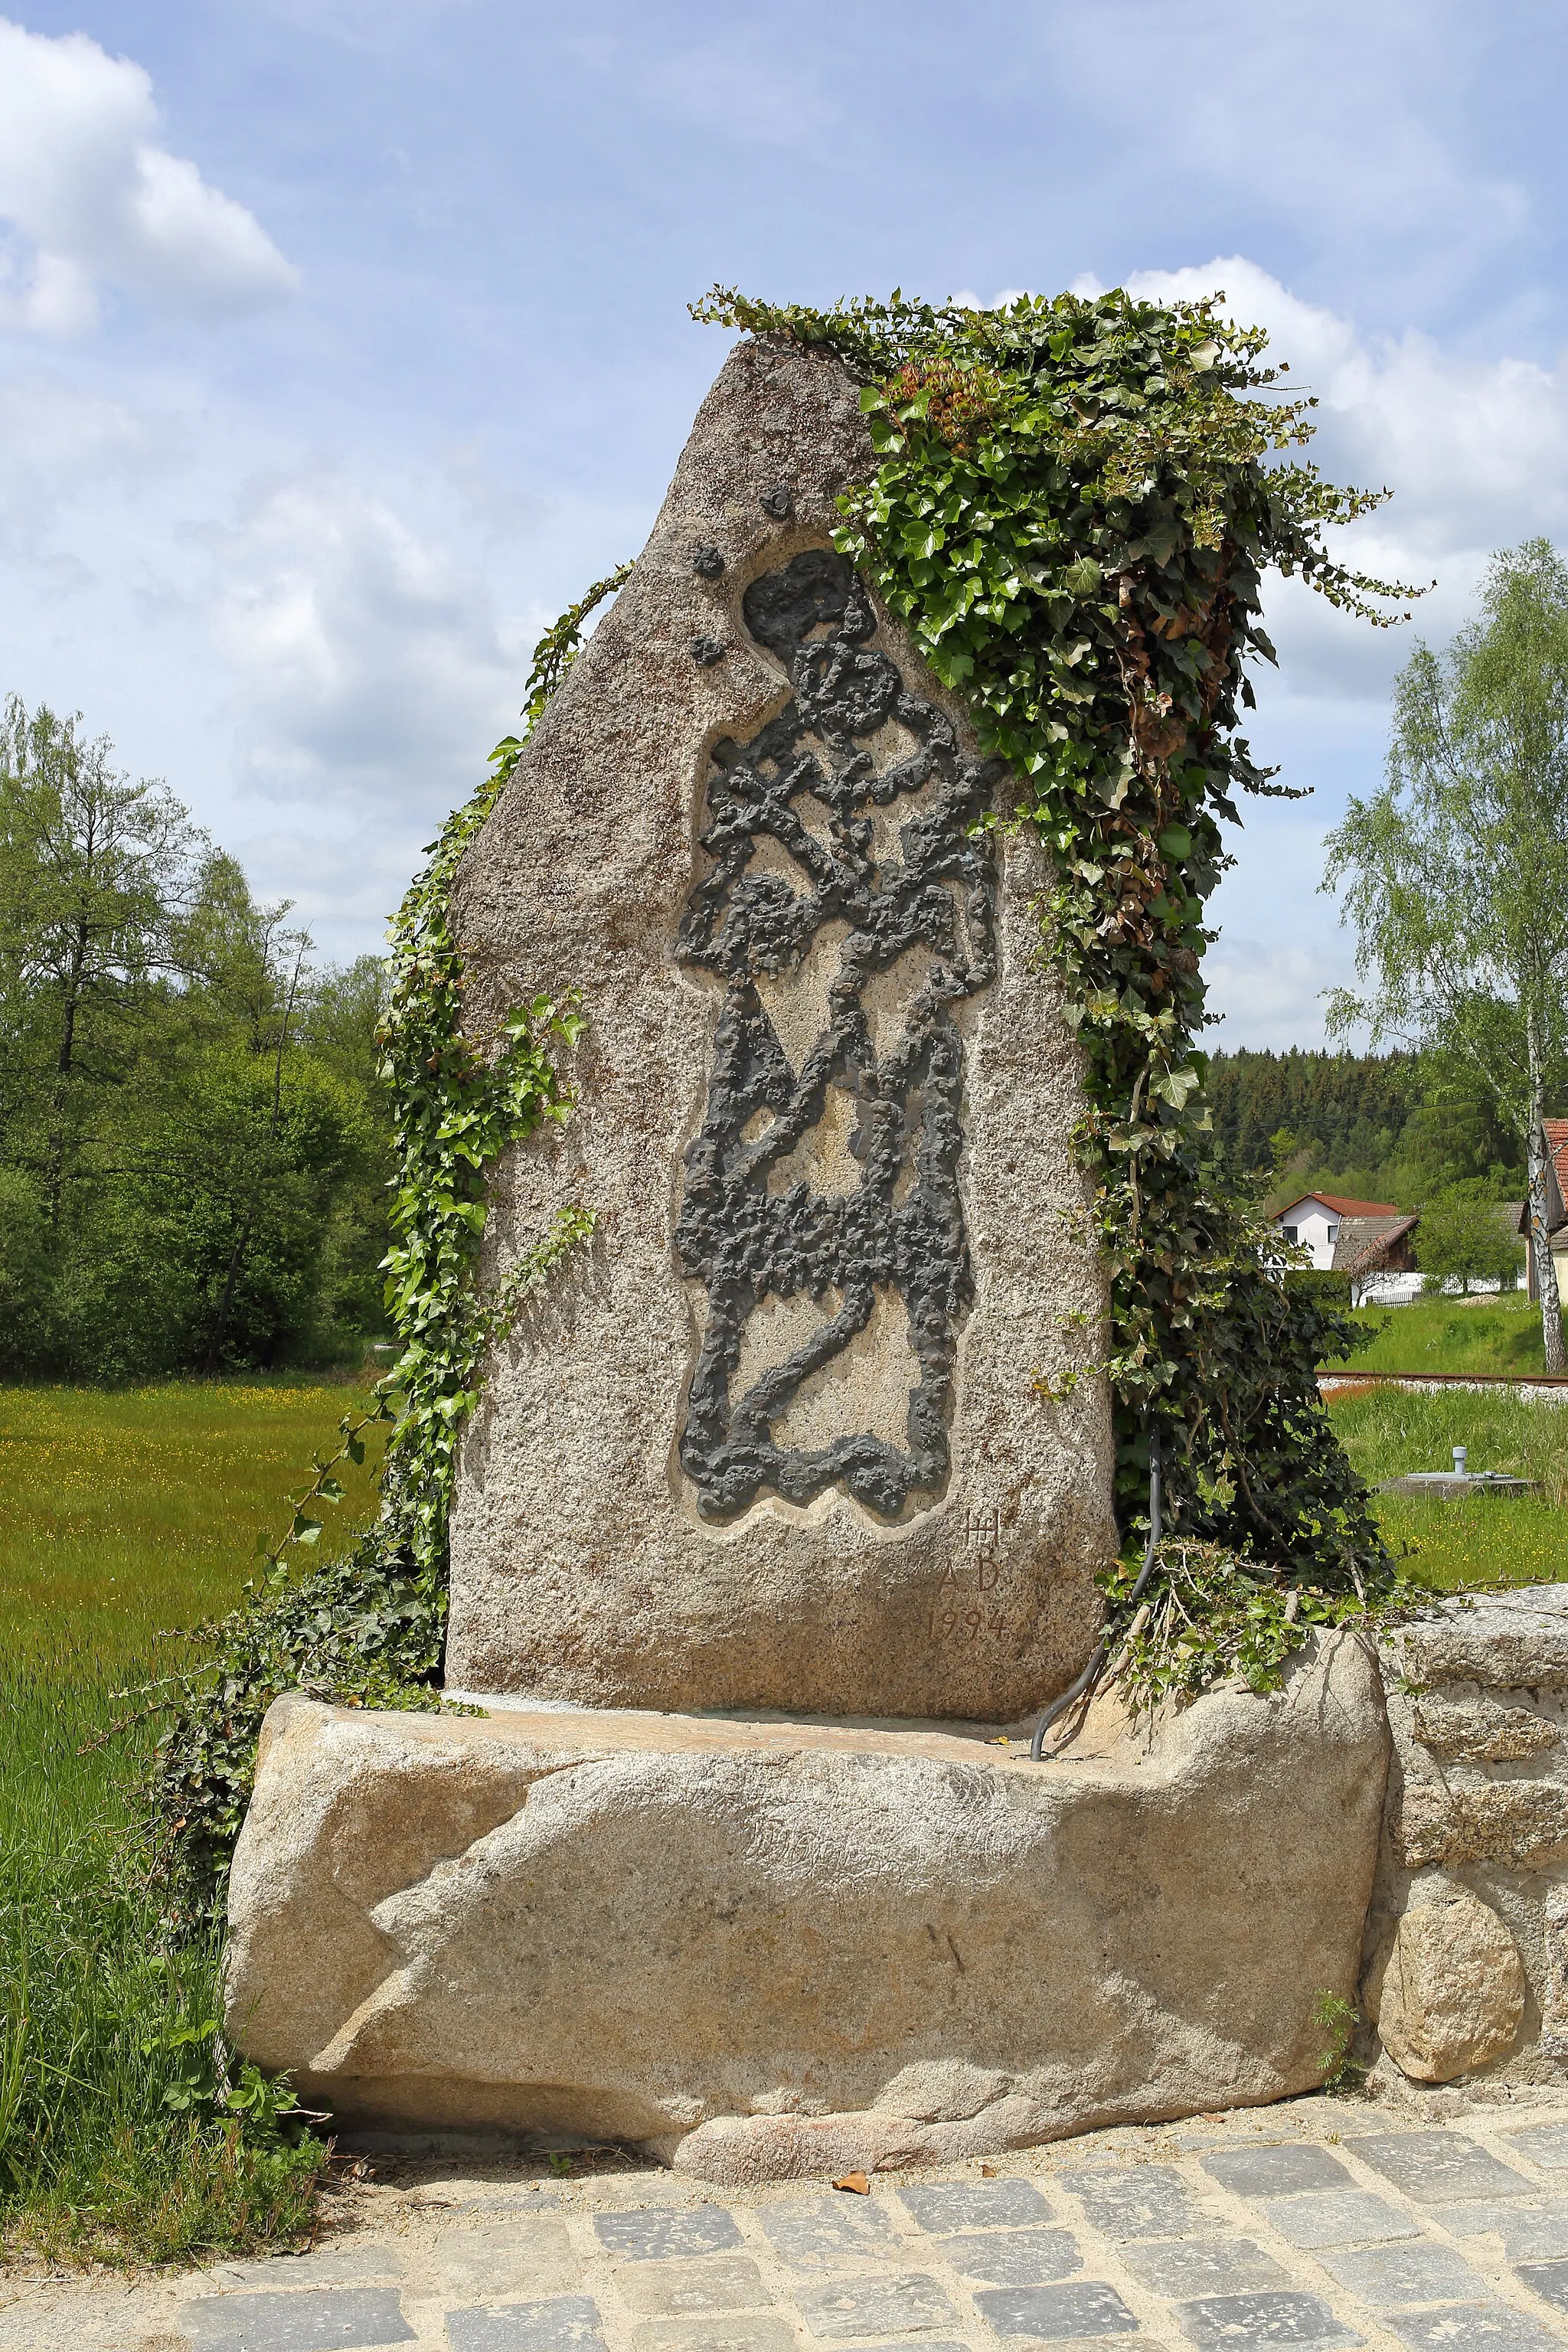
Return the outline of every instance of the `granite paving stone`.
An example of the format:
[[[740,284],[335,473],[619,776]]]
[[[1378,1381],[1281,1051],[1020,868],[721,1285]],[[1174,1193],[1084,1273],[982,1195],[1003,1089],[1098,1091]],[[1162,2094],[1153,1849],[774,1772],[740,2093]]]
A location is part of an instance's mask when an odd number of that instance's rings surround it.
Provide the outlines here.
[[[481,2300],[493,2300],[509,2294],[531,2289],[535,2296],[571,2291],[581,2284],[581,2267],[564,2223],[552,2219],[454,2231],[443,2237],[437,2259],[447,2286]]]
[[[1510,2147],[1546,2171],[1568,2171],[1568,2123],[1555,2123],[1533,2126],[1502,2135]]]
[[[1200,2160],[1204,2170],[1219,2184],[1239,2195],[1256,2199],[1274,2199],[1311,2191],[1351,2189],[1354,2179],[1338,2159],[1321,2147],[1298,2145],[1268,2145],[1255,2148],[1223,2151],[1205,2155]]]
[[[1114,2241],[1179,2235],[1215,2227],[1214,2220],[1200,2209],[1184,2178],[1172,2167],[1147,2163],[1118,2170],[1072,2170],[1062,2176],[1062,2184],[1079,2198],[1094,2226]]]
[[[940,2232],[1033,2225],[1049,2221],[1052,2210],[1040,2191],[1024,2179],[999,2179],[900,2186],[898,2197],[920,2229]]]
[[[975,2293],[974,2303],[997,2334],[1049,2341],[1131,2335],[1139,2330],[1136,2317],[1112,2286],[1102,2282],[1086,2281],[1065,2284],[986,2289]]]
[[[1518,2264],[1518,2274],[1535,2294],[1559,2309],[1568,2312],[1568,2261]]]
[[[416,2341],[415,2331],[405,2322],[395,2289],[315,2288],[286,2293],[232,2294],[195,2299],[186,2305],[181,2317],[196,2352],[358,2352],[358,2348]]]
[[[779,2258],[794,2268],[834,2267],[847,2259],[886,2253],[893,2243],[893,2231],[885,2211],[868,2200],[833,2194],[759,2210],[757,2218]]]
[[[731,2215],[721,2206],[708,2204],[689,2210],[642,2209],[595,2215],[595,2231],[602,2245],[611,2253],[632,2260],[699,2256],[740,2246],[744,2242]]]
[[[1202,2347],[1272,2346],[1334,2347],[1361,2345],[1364,2339],[1338,2317],[1328,2304],[1316,2294],[1284,2291],[1199,2299],[1178,2305],[1178,2317],[1190,2341]]]
[[[1292,2245],[1304,2250],[1419,2236],[1418,2225],[1384,2199],[1354,2188],[1269,2200],[1268,2214],[1268,2222]]]
[[[795,2299],[811,2332],[821,2338],[836,2339],[889,2336],[902,2330],[954,2326],[957,2316],[944,2290],[934,2278],[921,2273],[894,2273],[870,2278],[838,2279],[801,2290]]]
[[[399,2252],[389,2246],[363,2248],[319,2248],[300,2256],[279,2255],[215,2266],[212,2276],[224,2284],[263,2284],[271,2289],[300,2287],[310,2284],[385,2279],[399,2275],[404,2265]]]
[[[1175,2299],[1289,2284],[1289,2276],[1273,2257],[1245,2237],[1216,2237],[1193,2240],[1131,2242],[1119,2248],[1121,2261],[1135,2280],[1153,2292]]]
[[[1074,2236],[1066,2230],[1026,2229],[958,2236],[940,2242],[939,2251],[963,2277],[996,2284],[1031,2284],[1065,2278],[1081,2267],[1082,2256]]]
[[[1353,2143],[1358,2158],[1381,2172],[1417,2203],[1432,2206],[1468,2198],[1502,2198],[1531,2195],[1534,2185],[1525,2176],[1504,2164],[1461,2133],[1427,2130],[1362,2136]]]
[[[597,2305],[587,2296],[569,2296],[542,2301],[518,2304],[489,2309],[470,2307],[447,2313],[446,2324],[452,2352],[605,2352],[602,2318]]]
[[[668,2172],[575,2181],[544,2210],[500,2181],[437,2179],[360,2196],[350,2227],[308,2255],[221,2263],[136,2283],[8,2274],[0,2287],[0,2352],[1194,2352],[1269,2346],[1393,2352],[1568,2352],[1568,2170],[1537,2171],[1530,2149],[1542,2130],[1568,2127],[1566,2099],[1513,2113],[1521,2128],[1503,2134],[1495,2111],[1435,2126],[1418,2113],[1400,2130],[1368,2102],[1341,2115],[1312,2100],[1208,2131],[1189,2153],[1167,2128],[1020,2155],[987,2176],[878,2178],[868,2197],[831,2193],[821,2179],[730,2192]],[[1412,2203],[1395,2182],[1415,2166],[1443,2187],[1502,2176],[1510,2195],[1466,2191]],[[1358,2234],[1393,2216],[1406,2235],[1373,2242]],[[1531,2180],[1496,2160],[1498,2148],[1516,2152]],[[1233,2199],[1233,2180],[1252,2203],[1252,2228]]]
[[[1444,2301],[1482,2300],[1488,2292],[1479,2274],[1454,2250],[1424,2239],[1411,2244],[1322,2254],[1322,2264],[1344,2288],[1374,2308],[1390,2308]]]
[[[1541,2259],[1568,2254],[1568,2199],[1558,2198],[1537,2204],[1470,2200],[1432,2210],[1432,2220],[1455,2236],[1465,2238],[1498,2235],[1510,2259]]]
[[[633,2341],[637,2352],[799,2352],[795,2331],[784,2318],[773,2314],[714,2315],[700,2317],[668,2318],[643,2323],[635,2330]]]
[[[1561,2352],[1563,2335],[1499,2302],[1451,2306],[1441,2310],[1390,2315],[1384,2324],[1414,2352]]]
[[[700,2263],[688,2261],[626,2264],[615,2274],[617,2291],[632,2310],[648,2315],[736,2311],[773,2304],[773,2298],[752,2257],[717,2254]]]

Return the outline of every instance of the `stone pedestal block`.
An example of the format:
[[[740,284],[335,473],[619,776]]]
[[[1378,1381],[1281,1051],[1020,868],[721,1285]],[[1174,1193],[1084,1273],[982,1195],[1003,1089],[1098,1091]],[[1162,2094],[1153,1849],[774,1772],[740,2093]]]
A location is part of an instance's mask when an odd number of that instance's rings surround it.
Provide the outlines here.
[[[1383,1806],[1388,1738],[1378,1675],[1361,1644],[1335,1637],[1315,1643],[1275,1697],[1222,1689],[1135,1738],[1110,1698],[1067,1761],[1038,1766],[974,1727],[915,1727],[532,1709],[474,1719],[359,1713],[289,1697],[272,1707],[233,1876],[226,2013],[241,2049],[343,2116],[384,2126],[488,2125],[638,2142],[704,2179],[732,2180],[981,2154],[1119,2121],[1155,2119],[1308,2090],[1320,2079],[1316,1996],[1352,1990]]]
[[[1385,1634],[1380,1644],[1394,1748],[1381,1860],[1368,1922],[1363,2008],[1377,2021],[1380,2079],[1560,2086],[1568,2055],[1568,1587],[1547,1584],[1435,1602],[1427,1614]]]
[[[1115,1549],[1107,1391],[1093,1376],[1050,1402],[1052,1380],[1101,1353],[1106,1297],[1071,1138],[1084,1109],[1079,1061],[1040,933],[1048,872],[1030,838],[985,829],[1010,807],[1011,782],[831,542],[837,491],[873,466],[855,384],[831,356],[749,341],[733,352],[703,407],[647,551],[548,709],[458,879],[469,1032],[480,1038],[535,992],[581,989],[589,1024],[574,1067],[581,1101],[567,1129],[510,1153],[490,1190],[489,1275],[539,1241],[567,1198],[597,1212],[595,1241],[542,1290],[493,1363],[463,1444],[453,1519],[449,1680],[456,1686],[608,1706],[773,1708],[920,1718],[1015,1717],[1060,1689],[1085,1661],[1098,1631],[1095,1571]]]

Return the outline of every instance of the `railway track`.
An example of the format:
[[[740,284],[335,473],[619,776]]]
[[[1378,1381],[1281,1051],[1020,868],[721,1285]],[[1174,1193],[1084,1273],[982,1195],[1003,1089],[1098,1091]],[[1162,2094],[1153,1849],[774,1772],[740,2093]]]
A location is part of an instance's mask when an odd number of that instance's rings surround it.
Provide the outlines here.
[[[1375,1384],[1392,1385],[1404,1388],[1443,1387],[1568,1392],[1568,1375],[1508,1375],[1478,1373],[1415,1373],[1375,1371],[1320,1372],[1319,1386],[1323,1394]]]

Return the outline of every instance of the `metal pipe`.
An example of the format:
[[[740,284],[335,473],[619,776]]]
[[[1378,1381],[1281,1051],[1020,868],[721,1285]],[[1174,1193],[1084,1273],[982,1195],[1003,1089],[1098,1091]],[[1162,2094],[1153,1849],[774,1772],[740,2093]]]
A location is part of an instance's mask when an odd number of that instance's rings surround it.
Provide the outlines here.
[[[1148,1539],[1142,1566],[1129,1600],[1129,1607],[1135,1611],[1150,1579],[1161,1538],[1163,1484],[1158,1422],[1152,1424],[1149,1444],[1150,1484]],[[1102,1638],[1079,1676],[1043,1712],[1032,1737],[1030,1753],[1032,1761],[1043,1761],[1043,1744],[1048,1729],[1081,1696],[1091,1692],[1106,1663],[1110,1643]]]

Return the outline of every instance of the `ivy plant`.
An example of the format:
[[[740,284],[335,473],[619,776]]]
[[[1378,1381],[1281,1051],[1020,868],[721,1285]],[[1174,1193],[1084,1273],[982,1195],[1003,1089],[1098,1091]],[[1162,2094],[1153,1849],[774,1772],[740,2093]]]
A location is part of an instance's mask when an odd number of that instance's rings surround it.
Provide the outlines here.
[[[402,1349],[367,1413],[344,1416],[338,1453],[318,1460],[279,1543],[262,1546],[263,1569],[230,1617],[193,1635],[195,1664],[142,1696],[142,1707],[165,1714],[151,1795],[172,1868],[186,1895],[218,1895],[250,1792],[260,1719],[274,1697],[292,1688],[351,1704],[437,1708],[447,1612],[448,1519],[460,1432],[479,1396],[483,1356],[505,1333],[521,1297],[591,1234],[592,1213],[574,1202],[486,1289],[479,1282],[489,1171],[505,1149],[570,1114],[574,1096],[559,1058],[583,1027],[580,1005],[536,996],[485,1037],[464,1026],[462,954],[452,927],[451,889],[460,862],[513,771],[527,737],[577,652],[587,615],[619,587],[630,567],[622,565],[560,618],[536,646],[521,734],[498,744],[480,788],[444,827],[392,923],[388,1000],[381,1032],[382,1074],[394,1097],[395,1164],[385,1295]],[[388,1423],[377,1518],[336,1562],[314,1565],[322,1507],[342,1501],[339,1465],[363,1459],[367,1429]]]
[[[1363,1487],[1331,1433],[1316,1371],[1354,1344],[1349,1321],[1312,1291],[1280,1277],[1278,1240],[1215,1179],[1204,1096],[1205,904],[1230,860],[1221,827],[1238,821],[1237,794],[1283,791],[1253,760],[1240,720],[1254,700],[1245,665],[1276,658],[1261,619],[1261,576],[1270,566],[1380,627],[1416,589],[1351,570],[1327,551],[1324,530],[1365,516],[1387,493],[1338,488],[1293,454],[1310,436],[1310,400],[1284,396],[1261,331],[1235,325],[1214,299],[1161,306],[1128,296],[1024,298],[993,311],[893,298],[817,310],[766,304],[719,287],[693,309],[698,318],[833,352],[858,377],[876,465],[841,497],[837,544],[868,577],[939,678],[964,700],[982,749],[1005,760],[1017,783],[1004,822],[1030,825],[1049,853],[1053,881],[1041,908],[1041,962],[1057,973],[1081,1052],[1089,1112],[1077,1139],[1091,1183],[1091,1225],[1109,1276],[1110,1344],[1088,1349],[1083,1368],[1109,1375],[1115,1406],[1120,1512],[1129,1536],[1140,1527],[1152,1428],[1166,1460],[1167,1516],[1181,1534],[1356,1604],[1396,1581]],[[1313,1612],[1296,1610],[1286,1641],[1299,1641]],[[1113,1611],[1123,1590],[1118,1570],[1106,1583]]]

